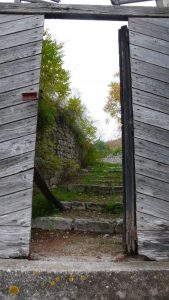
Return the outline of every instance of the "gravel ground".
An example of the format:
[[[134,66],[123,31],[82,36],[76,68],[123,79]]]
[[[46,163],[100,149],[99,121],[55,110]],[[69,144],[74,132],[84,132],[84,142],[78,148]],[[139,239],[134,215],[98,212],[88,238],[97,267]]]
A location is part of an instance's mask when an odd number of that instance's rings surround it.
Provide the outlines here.
[[[104,162],[115,163],[122,163],[122,155],[120,154],[121,155],[114,156],[110,157],[112,156],[109,156],[103,159]]]

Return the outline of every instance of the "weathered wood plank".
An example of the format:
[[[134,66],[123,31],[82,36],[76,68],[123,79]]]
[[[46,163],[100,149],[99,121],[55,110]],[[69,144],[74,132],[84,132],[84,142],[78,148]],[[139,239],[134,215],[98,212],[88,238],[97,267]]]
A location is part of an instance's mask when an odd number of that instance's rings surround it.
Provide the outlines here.
[[[133,103],[138,105],[143,106],[152,109],[156,108],[154,109],[156,110],[165,113],[169,114],[169,110],[168,99],[163,97],[157,96],[153,94],[139,90],[133,89],[132,92],[133,99]]]
[[[146,22],[151,23],[149,24],[154,24],[158,26],[163,26],[167,28],[168,30],[169,26],[169,20],[165,18],[160,18],[156,19],[152,18],[146,18]]]
[[[17,138],[1,143],[0,144],[0,160],[4,160],[4,159],[12,157],[17,156],[24,153],[34,151],[35,147],[36,138],[36,134],[35,133],[27,136],[23,136],[19,138]]]
[[[130,31],[132,31],[143,34],[149,36],[157,38],[162,40],[169,41],[169,28],[158,25],[151,23],[147,22],[145,17],[144,20],[144,21],[137,18],[132,18],[130,19],[129,20],[129,25]]]
[[[143,59],[146,61],[149,62],[149,58],[151,63],[151,56],[152,56],[153,59],[159,63],[158,55],[153,52],[158,52],[159,56],[161,54],[159,53],[168,54],[169,48],[169,42],[168,42],[154,38],[153,37],[142,34],[138,34],[140,33],[130,31],[130,42],[131,52],[131,56],[136,59],[140,57],[141,61]],[[148,55],[143,58],[144,52],[144,48],[146,50],[148,49],[153,51],[151,52],[145,52],[151,54],[150,58]],[[137,52],[137,50],[136,46],[141,47],[140,51],[142,52],[140,54],[139,52],[139,48]]]
[[[19,211],[15,211],[15,207],[14,206],[14,211],[8,214],[2,215],[0,217],[0,228],[1,230],[1,226],[23,226],[23,227],[27,226],[31,226],[31,213],[32,209],[31,207],[24,209],[20,209]]]
[[[133,59],[131,59],[131,64],[132,72],[147,77],[161,81],[168,83],[169,83],[169,69],[157,66],[158,65],[155,65],[141,61]],[[164,101],[167,102],[167,100]]]
[[[136,151],[135,162],[135,166],[137,175],[138,174],[144,175],[152,178],[159,179],[160,177],[160,181],[168,182],[169,184],[169,165],[158,162],[157,162],[153,160],[138,156]]]
[[[17,64],[16,61],[8,62],[1,64],[0,65],[0,79],[2,78],[11,76],[26,72],[34,70],[39,69],[39,68],[41,61],[41,55],[37,55],[33,56],[17,60]],[[8,58],[7,59],[8,61]]]
[[[169,189],[169,184],[160,180],[160,178],[158,179],[153,179],[148,177],[144,175],[137,174],[136,179],[136,191],[139,193],[158,198],[162,200],[168,201]]]
[[[0,24],[13,21],[15,20],[19,20],[24,18],[24,19],[28,17],[29,19],[30,15],[24,15],[18,14],[20,15],[14,14],[13,15],[7,14],[0,14]]]
[[[19,256],[23,257],[29,255],[29,247],[30,233],[30,229],[29,227],[17,226],[0,226],[0,257],[3,258],[15,257]]]
[[[33,150],[32,152],[28,152],[23,154],[12,157],[2,160],[0,160],[0,178],[21,172],[25,171],[31,168],[34,168],[34,159],[35,153]],[[19,145],[18,146],[19,148]]]
[[[150,231],[148,230],[155,231],[169,231],[169,220],[165,220],[158,217],[157,217],[137,211],[137,227],[138,231]],[[166,202],[166,209],[168,209],[169,207],[169,203]]]
[[[133,106],[133,110],[134,120],[142,122],[148,124],[153,125],[160,128],[169,130],[169,115],[158,111],[154,110],[138,105],[134,104]]]
[[[38,84],[40,79],[40,69],[36,69],[38,70],[35,70],[16,75],[10,76],[5,78],[1,78],[0,93],[2,93],[10,91],[21,88],[25,86]]]
[[[0,196],[2,196],[17,192],[31,188],[32,188],[33,180],[33,169],[32,169],[16,174],[2,178],[0,178]]]
[[[38,42],[32,42],[27,44],[5,49],[1,49],[0,52],[0,63],[11,62],[9,61],[14,61],[35,55],[41,54],[42,42],[40,41],[36,41]],[[17,67],[17,64],[16,65]]]
[[[1,208],[0,212],[0,216],[12,213],[12,212],[20,210],[21,208],[24,209],[31,208],[32,196],[32,188],[23,191],[14,193],[4,196],[0,197]]]
[[[19,32],[15,34],[12,34],[4,36],[1,37],[0,50],[5,49],[6,49],[17,46],[21,45],[25,45],[25,44],[41,40],[40,36],[43,34],[43,27],[38,27],[40,28],[36,28],[28,30],[23,32]]]
[[[22,93],[29,92],[37,92],[37,94],[39,90],[39,86],[37,83],[36,85],[32,85],[23,87],[23,88],[7,92],[0,94],[0,109],[5,108],[10,106],[14,106],[18,104],[23,104],[22,95]],[[5,100],[8,99],[8,101]]]
[[[150,215],[154,216],[161,219],[162,218],[169,221],[169,201],[164,201],[160,199],[142,194],[137,193],[137,211],[140,212]]]
[[[135,137],[138,138],[155,143],[161,145],[168,147],[169,147],[169,131],[167,130],[162,129],[148,124],[143,124],[145,123],[135,121],[134,124],[134,129]]]
[[[8,35],[14,33],[16,34],[18,32],[25,31],[34,28],[40,27],[44,25],[44,21],[43,17],[39,16],[31,16],[26,18],[25,18],[1,24],[0,25],[0,37],[3,36]]]
[[[1,109],[0,112],[0,125],[2,125],[8,123],[9,123],[23,119],[24,119],[38,115],[37,114],[38,102],[36,101],[32,101],[28,102],[25,102],[21,104],[16,105]],[[0,89],[1,91],[1,86]]]
[[[152,259],[159,260],[168,260],[169,258],[169,242],[168,238],[169,234],[169,231],[159,230],[161,231],[138,231],[138,253],[142,255],[145,255]]]
[[[56,5],[52,3],[32,4],[19,4],[19,5],[11,3],[0,3],[0,13],[5,14],[10,14],[14,13],[21,14],[44,14],[45,18],[52,19],[73,19],[96,20],[115,20],[124,21],[131,17],[157,17],[162,18],[169,17],[169,10],[167,7],[163,8],[151,7],[141,7],[135,6],[137,7],[127,6],[122,6],[90,5],[75,5],[71,4],[71,5],[62,4]]]
[[[14,139],[19,137],[23,137],[36,132],[37,118],[38,117],[32,117],[30,118],[29,118],[14,122],[3,125],[0,126],[0,142],[2,142]]]
[[[155,161],[161,163],[163,163],[169,166],[169,148],[166,147],[159,144],[157,144],[147,141],[136,138],[135,139],[135,153],[139,156],[154,160]]]
[[[146,92],[147,92],[160,96],[165,97],[167,98],[169,94],[169,84],[167,83],[157,81],[159,80],[152,79],[147,77],[132,73],[132,87],[136,89],[142,90]]]

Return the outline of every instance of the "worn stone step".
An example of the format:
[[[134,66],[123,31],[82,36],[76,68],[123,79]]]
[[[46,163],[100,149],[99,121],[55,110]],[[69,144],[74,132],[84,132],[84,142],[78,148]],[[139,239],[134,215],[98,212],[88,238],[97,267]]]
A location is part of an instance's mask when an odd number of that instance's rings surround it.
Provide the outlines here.
[[[65,201],[61,201],[61,203],[65,206],[67,210],[84,211],[82,210],[97,211],[102,211],[106,209],[107,208],[107,204],[102,204],[94,202],[89,202],[71,201],[72,202]],[[113,204],[113,208],[116,209],[121,209],[123,208],[123,204],[119,202],[117,202]]]
[[[123,187],[121,186],[110,186],[102,185],[80,184],[67,184],[69,185],[65,185],[64,187],[66,191],[72,191],[84,193],[92,193],[104,195],[111,195],[117,193],[122,193],[123,189]]]
[[[81,218],[74,218],[51,216],[53,217],[39,217],[32,220],[32,228],[47,230],[56,230],[71,231],[86,232],[90,232],[108,234],[121,234],[123,230],[123,223],[122,219],[114,219],[116,220],[109,219],[105,219],[101,218],[97,219]]]
[[[75,299],[84,300],[110,300],[112,299],[119,300],[123,299],[128,300],[142,300],[149,299],[168,300],[169,262],[157,262],[141,261],[129,262],[123,261],[121,262],[99,261],[95,259],[88,261],[82,260],[73,261],[69,258],[65,257],[59,257],[53,261],[46,260],[33,261],[21,259],[16,259],[0,260],[0,299],[5,300],[14,299],[21,300],[25,299],[38,300],[71,300]]]

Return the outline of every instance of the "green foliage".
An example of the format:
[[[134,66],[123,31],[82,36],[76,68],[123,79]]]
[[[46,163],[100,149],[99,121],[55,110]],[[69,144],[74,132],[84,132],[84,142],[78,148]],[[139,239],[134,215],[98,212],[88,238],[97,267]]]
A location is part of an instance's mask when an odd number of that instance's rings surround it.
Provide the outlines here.
[[[36,159],[42,173],[46,178],[54,175],[56,170],[60,169],[64,164],[68,174],[71,173],[69,164],[74,164],[71,162],[67,162],[67,165],[56,156],[56,146],[54,138],[55,129],[57,128],[57,124],[58,118],[61,119],[72,128],[77,136],[78,143],[81,145],[82,153],[85,152],[82,156],[85,160],[88,155],[90,155],[92,146],[90,144],[95,140],[96,130],[94,123],[90,118],[87,113],[86,107],[82,104],[79,96],[71,96],[70,81],[70,73],[63,67],[64,63],[63,44],[60,44],[53,40],[47,31],[44,34],[42,53],[41,74],[40,81],[40,96],[38,116],[38,126],[36,150]],[[73,174],[78,167],[72,166]],[[92,154],[91,160],[94,159]],[[89,161],[88,158],[85,163]],[[89,148],[89,154],[87,152]]]
[[[72,159],[68,160],[64,163],[64,178],[66,179],[71,177],[77,175],[77,173],[80,169],[80,168],[79,164]]]
[[[118,123],[120,120],[120,86],[119,77],[119,73],[117,73],[113,76],[117,78],[117,81],[114,81],[109,84],[109,92],[108,96],[107,101],[104,107],[104,111],[107,112],[113,119],[113,117],[117,119]]]

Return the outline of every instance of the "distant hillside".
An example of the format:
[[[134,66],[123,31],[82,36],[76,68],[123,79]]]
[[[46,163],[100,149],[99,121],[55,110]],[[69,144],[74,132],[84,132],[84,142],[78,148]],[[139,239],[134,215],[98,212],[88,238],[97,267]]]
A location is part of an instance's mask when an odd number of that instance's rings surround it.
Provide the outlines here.
[[[122,140],[120,137],[119,139],[107,141],[106,144],[112,149],[117,148],[121,148],[122,146]]]

